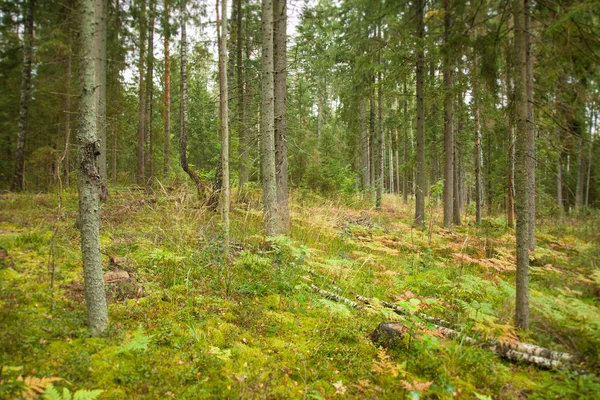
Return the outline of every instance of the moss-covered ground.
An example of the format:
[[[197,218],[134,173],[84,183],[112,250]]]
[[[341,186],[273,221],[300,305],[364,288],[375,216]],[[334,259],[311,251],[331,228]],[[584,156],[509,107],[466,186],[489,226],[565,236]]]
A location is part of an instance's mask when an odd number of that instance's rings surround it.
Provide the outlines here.
[[[469,217],[453,233],[440,228],[440,209],[428,207],[428,224],[423,230],[411,227],[413,208],[394,196],[386,196],[382,211],[370,209],[366,201],[323,198],[307,192],[294,192],[291,205],[293,225],[290,237],[272,238],[270,247],[265,245],[259,192],[249,192],[236,198],[232,207],[232,254],[229,262],[223,262],[220,216],[199,206],[193,193],[183,188],[149,194],[124,188],[114,191],[102,208],[101,244],[106,266],[110,256],[123,256],[143,287],[147,296],[109,304],[110,330],[105,338],[90,338],[86,329],[85,305],[81,291],[75,290],[83,279],[77,225],[77,197],[75,192],[64,192],[60,213],[57,194],[3,194],[0,200],[0,247],[9,253],[0,262],[0,397],[19,398],[18,391],[38,378],[62,378],[53,384],[71,389],[103,389],[102,399],[296,398],[311,399],[355,398],[360,399],[436,398],[493,399],[599,398],[600,380],[597,376],[600,345],[600,234],[597,215],[569,219],[549,218],[538,221],[537,249],[531,259],[531,330],[519,333],[512,328],[514,309],[514,233],[501,217],[487,219],[477,228]],[[586,375],[566,370],[546,371],[530,365],[507,362],[486,349],[441,337],[417,315],[422,312],[444,318],[479,339],[519,340],[586,357]],[[404,323],[410,332],[403,343],[391,350],[378,349],[367,337],[380,322],[393,320]],[[371,298],[371,306],[361,311],[324,298],[310,288],[311,283],[351,299],[357,294]],[[379,305],[382,300],[394,302],[416,314],[401,317]]]

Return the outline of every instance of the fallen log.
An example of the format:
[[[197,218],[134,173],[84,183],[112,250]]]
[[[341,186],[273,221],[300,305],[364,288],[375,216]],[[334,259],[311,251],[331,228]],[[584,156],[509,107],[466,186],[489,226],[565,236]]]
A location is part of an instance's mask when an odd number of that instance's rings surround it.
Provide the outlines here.
[[[490,347],[501,347],[506,349],[506,351],[511,350],[521,353],[528,354],[532,356],[574,364],[580,361],[579,357],[571,354],[552,350],[532,344],[524,343],[500,343],[495,341],[485,343]],[[445,320],[435,317],[420,313],[419,317],[433,324],[437,330],[446,331],[451,337],[463,335],[450,328],[451,324]],[[409,311],[395,304],[384,301],[380,302],[384,307],[389,308],[401,315],[410,315]],[[369,305],[369,300],[370,299],[356,294],[357,299]],[[473,344],[476,340],[465,335],[464,339],[469,344]]]
[[[362,309],[364,307],[359,304],[347,298],[332,292],[327,291],[320,288],[313,284],[312,283],[311,287],[314,291],[320,294],[326,298],[334,301],[344,303],[349,305],[354,308],[358,309]]]
[[[435,319],[446,322],[436,317],[432,317],[422,314],[429,318],[429,322],[441,333],[448,338],[459,338],[466,343],[470,345],[478,345],[491,351],[510,361],[527,362],[538,366],[542,368],[557,368],[562,367],[577,368],[574,364],[579,358],[571,354],[554,351],[535,345],[523,343],[504,343],[480,341],[453,329],[430,322]],[[397,339],[390,339],[396,332],[401,340],[406,327],[396,322],[386,322],[384,326],[375,332],[371,333],[372,340],[374,335],[377,340],[389,343],[394,343]],[[331,292],[321,289],[314,284],[310,287],[323,296],[331,300],[348,304],[357,309],[361,309],[364,307],[349,299]],[[381,302],[384,307],[389,308],[402,315],[410,315],[410,312],[397,305],[387,302]],[[357,294],[356,299],[366,304],[370,304],[370,299]]]

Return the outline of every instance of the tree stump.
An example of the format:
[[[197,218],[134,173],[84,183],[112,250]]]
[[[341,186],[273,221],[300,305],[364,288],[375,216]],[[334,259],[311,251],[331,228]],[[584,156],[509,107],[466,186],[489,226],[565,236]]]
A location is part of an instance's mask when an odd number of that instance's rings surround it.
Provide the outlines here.
[[[372,342],[377,345],[386,348],[392,348],[402,343],[404,336],[408,331],[407,327],[399,323],[395,322],[381,322],[377,327],[369,336]]]

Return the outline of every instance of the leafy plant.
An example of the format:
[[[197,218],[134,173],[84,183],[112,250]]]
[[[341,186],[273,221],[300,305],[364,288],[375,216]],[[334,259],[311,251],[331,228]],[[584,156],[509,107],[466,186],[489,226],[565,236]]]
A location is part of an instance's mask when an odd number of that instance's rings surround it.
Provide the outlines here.
[[[93,400],[97,398],[104,390],[77,390],[73,395],[68,388],[63,388],[62,395],[51,383],[46,389],[44,393],[44,399],[49,400]]]

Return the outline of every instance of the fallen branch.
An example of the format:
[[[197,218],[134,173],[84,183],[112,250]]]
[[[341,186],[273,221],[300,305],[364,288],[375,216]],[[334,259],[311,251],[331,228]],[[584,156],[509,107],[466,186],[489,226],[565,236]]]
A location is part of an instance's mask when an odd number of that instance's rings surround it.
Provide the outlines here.
[[[331,292],[321,289],[315,285],[313,284],[312,283],[311,287],[314,291],[320,294],[326,298],[334,301],[344,303],[349,305],[354,308],[358,309],[362,309],[364,307],[359,304],[347,298]]]
[[[479,341],[460,332],[440,324],[449,325],[449,323],[439,318],[429,316],[425,314],[419,314],[419,316],[432,324],[440,333],[449,338],[459,338],[466,343],[470,345],[479,345],[510,361],[527,362],[547,369],[563,367],[575,367],[578,357],[570,354],[554,351],[535,345],[524,343],[504,343]],[[311,285],[312,289],[327,298],[331,300],[348,304],[355,308],[359,309],[364,308],[351,300],[331,292],[320,289],[315,285]],[[382,301],[381,303],[384,307],[389,308],[398,314],[405,315],[412,315],[409,311],[393,303]],[[369,298],[356,294],[356,299],[362,303],[369,304],[372,302]],[[397,332],[403,332],[400,328]]]

